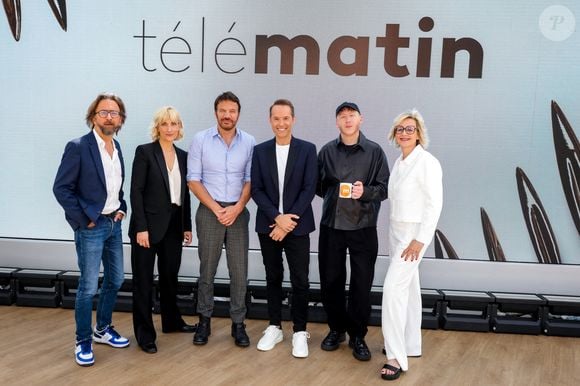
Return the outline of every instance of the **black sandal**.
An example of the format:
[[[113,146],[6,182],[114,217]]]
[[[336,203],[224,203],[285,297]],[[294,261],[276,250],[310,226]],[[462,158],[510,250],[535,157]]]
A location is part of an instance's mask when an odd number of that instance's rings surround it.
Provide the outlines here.
[[[383,365],[383,369],[387,369],[392,371],[395,373],[393,374],[386,374],[381,373],[381,378],[384,380],[394,380],[398,379],[402,372],[401,368],[396,367],[388,364]]]

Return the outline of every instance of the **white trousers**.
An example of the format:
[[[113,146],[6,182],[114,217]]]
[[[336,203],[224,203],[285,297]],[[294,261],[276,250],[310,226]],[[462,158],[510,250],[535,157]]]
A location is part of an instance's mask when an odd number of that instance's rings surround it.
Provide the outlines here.
[[[412,223],[390,222],[389,242],[391,254],[391,261],[385,279],[383,287],[382,314],[382,328],[385,344],[387,359],[396,359],[404,372],[408,370],[408,356],[421,356],[421,332],[422,310],[421,294],[418,268],[427,247],[426,244],[422,249],[417,260],[413,261],[401,259],[401,254],[413,239],[420,224]]]

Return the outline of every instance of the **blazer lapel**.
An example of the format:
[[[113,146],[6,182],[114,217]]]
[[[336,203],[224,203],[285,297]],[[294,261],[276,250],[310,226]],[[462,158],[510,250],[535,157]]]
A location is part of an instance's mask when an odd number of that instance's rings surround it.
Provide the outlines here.
[[[94,162],[96,167],[97,173],[106,191],[106,181],[101,157],[97,142],[94,136],[95,134],[91,131],[88,135],[89,145],[89,149]]]
[[[124,165],[124,161],[120,145],[115,139],[114,142],[118,152],[118,155],[122,171],[122,179],[124,182],[125,169]]]
[[[185,196],[189,193],[186,181],[187,165],[187,157],[183,156],[181,156],[182,152],[178,152],[176,147],[174,146],[176,150],[176,154],[178,161],[179,165],[179,169],[181,176],[181,189],[182,205],[185,201]]]
[[[268,154],[267,159],[269,166],[270,171],[269,175],[272,177],[274,185],[277,191],[279,190],[278,175],[277,165],[276,148],[276,143],[273,139],[271,143],[268,147]]]
[[[154,156],[159,167],[161,175],[162,175],[165,186],[166,189],[168,193],[170,192],[167,168],[166,164],[161,147],[158,141],[156,141],[153,146],[154,152]]]
[[[287,161],[286,166],[284,178],[284,190],[285,192],[289,179],[290,179],[290,175],[294,167],[298,157],[299,151],[299,144],[292,137],[290,144],[289,152]]]

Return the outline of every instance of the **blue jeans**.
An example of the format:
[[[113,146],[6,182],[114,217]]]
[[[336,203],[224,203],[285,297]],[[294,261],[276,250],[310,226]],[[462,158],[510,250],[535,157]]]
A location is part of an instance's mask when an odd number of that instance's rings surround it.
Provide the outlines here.
[[[97,328],[104,328],[112,323],[112,314],[118,291],[124,280],[123,253],[121,226],[121,221],[115,222],[108,217],[100,216],[97,221],[96,226],[90,229],[80,228],[75,231],[75,242],[80,272],[75,308],[76,338],[77,342],[92,339],[92,311],[93,297],[97,294],[98,286],[100,265],[103,264],[103,279],[97,309]]]

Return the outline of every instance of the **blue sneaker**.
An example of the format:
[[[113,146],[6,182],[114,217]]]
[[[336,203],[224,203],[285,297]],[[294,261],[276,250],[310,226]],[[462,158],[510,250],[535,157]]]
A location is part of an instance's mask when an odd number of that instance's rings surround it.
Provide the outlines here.
[[[94,364],[94,356],[92,346],[92,340],[84,340],[76,343],[75,348],[75,355],[76,363],[81,366],[90,366]]]
[[[93,335],[93,339],[96,343],[107,344],[112,347],[119,348],[123,348],[129,346],[130,343],[128,339],[122,336],[114,330],[113,326],[108,326],[103,329],[99,330],[95,327]]]

